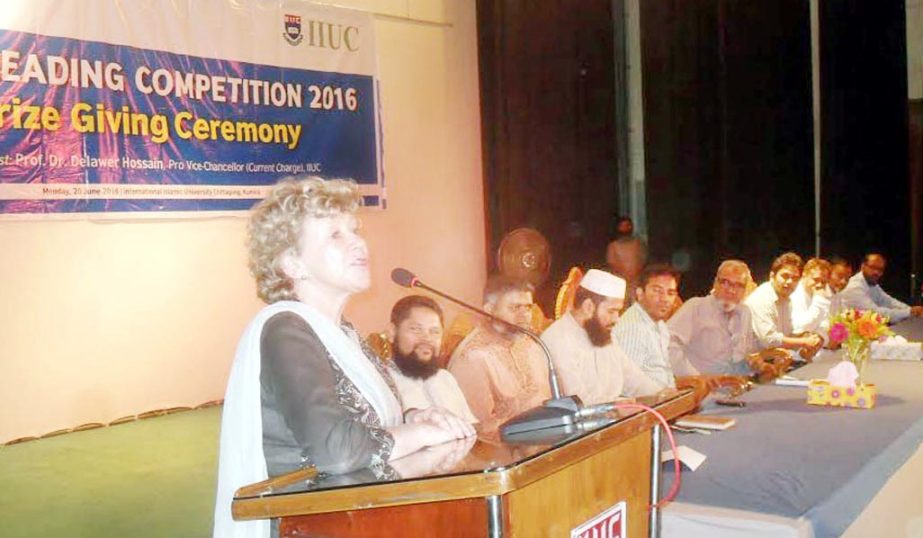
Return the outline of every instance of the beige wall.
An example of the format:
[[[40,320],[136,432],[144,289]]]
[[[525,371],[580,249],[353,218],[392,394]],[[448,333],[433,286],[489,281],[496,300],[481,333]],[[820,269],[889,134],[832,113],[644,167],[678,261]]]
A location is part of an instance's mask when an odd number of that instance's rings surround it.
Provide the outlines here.
[[[260,306],[246,270],[243,246],[244,219],[219,218],[192,220],[115,222],[93,222],[88,220],[0,222],[0,301],[0,442],[94,421],[102,422],[156,408],[196,404],[223,396],[228,370],[241,329]],[[375,12],[382,95],[386,182],[390,201],[387,211],[368,210],[362,215],[373,258],[373,289],[353,300],[346,312],[363,332],[383,328],[391,305],[403,292],[387,280],[392,266],[410,267],[431,283],[476,301],[483,283],[485,262],[474,1],[462,0],[337,0],[336,4]]]

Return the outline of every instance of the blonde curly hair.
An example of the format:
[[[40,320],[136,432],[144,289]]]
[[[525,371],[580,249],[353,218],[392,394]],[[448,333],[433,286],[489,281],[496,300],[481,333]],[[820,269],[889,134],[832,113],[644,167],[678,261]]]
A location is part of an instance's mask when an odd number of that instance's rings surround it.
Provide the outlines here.
[[[257,283],[257,295],[268,304],[283,300],[296,300],[293,281],[282,269],[279,262],[283,253],[290,249],[298,251],[301,226],[306,218],[324,218],[340,213],[354,213],[362,204],[362,197],[356,184],[350,180],[335,179],[327,180],[314,176],[299,178],[285,178],[275,185],[269,195],[252,209],[248,230],[247,244],[249,253],[249,268]]]

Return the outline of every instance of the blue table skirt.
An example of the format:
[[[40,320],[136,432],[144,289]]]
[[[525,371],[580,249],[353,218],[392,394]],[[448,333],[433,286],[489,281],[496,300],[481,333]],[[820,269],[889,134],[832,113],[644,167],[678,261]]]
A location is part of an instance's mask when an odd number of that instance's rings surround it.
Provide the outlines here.
[[[748,404],[743,408],[708,408],[707,413],[738,418],[737,427],[711,435],[681,434],[677,441],[707,455],[707,461],[694,473],[684,472],[682,488],[677,500],[688,503],[744,510],[811,520],[817,536],[837,536],[842,533],[889,478],[915,452],[923,438],[923,362],[871,361],[866,371],[868,381],[876,384],[879,393],[875,409],[856,409],[810,406],[805,403],[806,387],[759,386],[742,397]],[[792,374],[802,379],[822,378],[839,359],[839,353],[828,353]],[[898,333],[911,337],[923,332],[923,320],[918,319],[894,326]],[[672,465],[666,465],[665,472],[672,473]]]

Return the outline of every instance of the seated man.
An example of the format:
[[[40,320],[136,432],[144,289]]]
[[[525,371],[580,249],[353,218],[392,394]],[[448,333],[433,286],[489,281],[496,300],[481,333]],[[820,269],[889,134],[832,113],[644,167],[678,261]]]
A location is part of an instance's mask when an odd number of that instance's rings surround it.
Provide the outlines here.
[[[496,431],[500,425],[522,412],[538,406],[551,397],[547,361],[540,346],[528,337],[501,325],[485,320],[462,340],[450,358],[448,369],[455,377],[465,396],[472,411],[481,424],[481,432]],[[533,289],[530,283],[496,274],[488,279],[484,292],[484,310],[500,319],[529,330],[532,316]]]
[[[820,334],[827,343],[827,347],[834,349],[838,349],[843,342],[833,342],[827,337],[830,333],[830,318],[846,308],[843,304],[843,291],[846,287],[852,274],[852,265],[847,261],[842,258],[835,257],[830,259],[830,278],[827,284],[827,291],[826,295],[830,295],[830,308],[827,309],[827,317],[820,322]]]
[[[443,312],[433,299],[419,295],[410,295],[399,300],[391,310],[389,332],[392,349],[392,362],[389,372],[398,390],[405,415],[413,409],[424,410],[433,407],[441,408],[470,423],[477,422],[468,405],[465,397],[451,373],[440,367],[437,360],[443,333]]]
[[[823,339],[822,327],[830,314],[831,301],[827,286],[831,271],[831,264],[822,258],[810,258],[804,267],[801,280],[790,296],[791,303],[793,332],[798,333],[812,332],[820,334]]]
[[[746,356],[756,348],[751,326],[751,315],[748,307],[741,304],[750,275],[749,267],[740,260],[725,260],[718,268],[711,293],[704,297],[695,297],[688,300],[667,323],[670,333],[669,356],[672,364],[682,364],[688,361],[698,372],[716,375],[750,375]]]
[[[831,291],[835,294],[842,292],[848,284],[848,280],[852,276],[853,272],[852,266],[846,259],[835,257],[830,260],[831,267],[829,285]]]
[[[543,332],[542,339],[550,350],[565,395],[577,395],[586,406],[609,402],[621,397],[633,397],[654,394],[662,388],[641,371],[625,354],[612,338],[611,332],[622,308],[626,285],[625,280],[606,272],[592,268],[582,279],[575,293],[573,307]]]
[[[625,352],[647,376],[655,381],[660,388],[693,388],[701,399],[708,393],[708,381],[685,359],[672,364],[669,353],[670,333],[665,322],[677,297],[679,273],[669,265],[655,264],[646,266],[639,277],[635,291],[635,303],[627,309],[613,330],[613,336]]]
[[[880,287],[879,282],[886,268],[886,259],[879,253],[869,253],[865,257],[860,270],[849,281],[842,294],[843,307],[864,310],[871,310],[883,316],[888,317],[891,323],[895,323],[912,316],[923,317],[923,306],[910,306],[890,296]]]
[[[794,253],[788,252],[777,257],[772,263],[769,280],[761,284],[746,298],[745,303],[750,309],[752,316],[752,327],[760,348],[765,349],[778,347],[799,350],[803,358],[810,359],[819,349],[823,342],[819,335],[812,333],[797,335],[794,330],[790,297],[800,280],[803,264],[801,257]]]
[[[845,308],[843,301],[843,293],[853,272],[851,264],[843,258],[835,257],[830,260],[831,267],[827,293],[830,297],[830,305],[827,319],[821,323],[821,334],[826,335],[829,330],[829,326],[830,322],[829,317],[837,314]]]

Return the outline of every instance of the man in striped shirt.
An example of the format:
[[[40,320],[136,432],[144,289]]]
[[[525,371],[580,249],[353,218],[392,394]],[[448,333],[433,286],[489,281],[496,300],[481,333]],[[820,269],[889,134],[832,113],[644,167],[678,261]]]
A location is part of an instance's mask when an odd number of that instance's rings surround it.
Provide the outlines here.
[[[665,263],[646,266],[642,272],[634,290],[636,302],[621,316],[613,331],[613,336],[628,356],[652,379],[662,387],[692,388],[700,398],[708,393],[708,382],[688,360],[683,359],[675,364],[671,363],[669,354],[670,332],[665,322],[678,295],[679,272]]]

